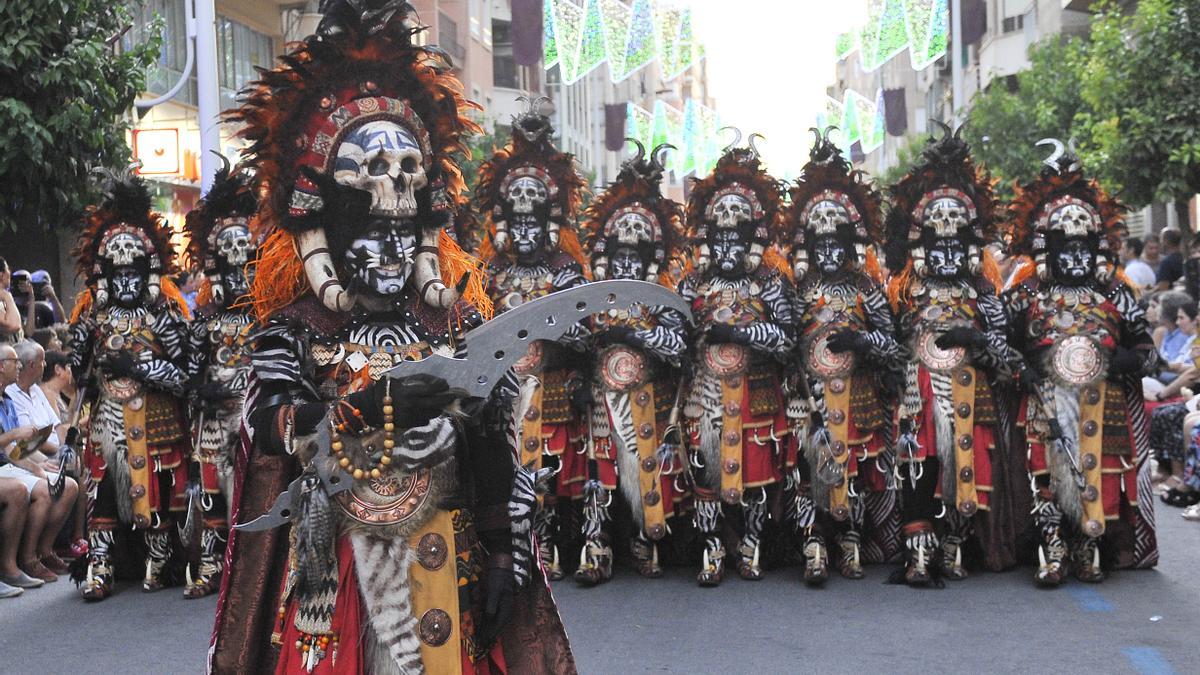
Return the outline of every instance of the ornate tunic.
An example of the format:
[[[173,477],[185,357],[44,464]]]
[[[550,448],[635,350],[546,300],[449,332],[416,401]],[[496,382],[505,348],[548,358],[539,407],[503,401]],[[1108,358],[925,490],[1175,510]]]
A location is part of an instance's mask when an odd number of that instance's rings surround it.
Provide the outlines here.
[[[113,377],[94,368],[98,384],[92,405],[91,428],[85,462],[97,485],[112,479],[120,520],[141,529],[161,526],[162,513],[185,510],[186,464],[190,445],[184,412],[179,398],[183,390],[187,323],[183,313],[169,301],[161,298],[153,307],[129,309],[113,306],[85,316],[71,326],[72,367],[78,374],[108,354],[131,353],[136,363],[133,377]],[[118,462],[127,465],[116,469]]]
[[[831,280],[815,279],[801,286],[797,293],[797,313],[800,329],[800,354],[808,389],[831,435],[829,447],[805,447],[814,485],[822,487],[829,481],[828,494],[819,500],[818,506],[829,511],[838,521],[849,517],[848,480],[838,480],[857,476],[867,490],[881,491],[887,488],[886,475],[881,471],[867,471],[863,465],[887,448],[888,429],[892,416],[882,396],[882,372],[895,367],[900,352],[894,334],[892,314],[880,285],[862,273]],[[844,330],[852,330],[866,338],[870,345],[867,353],[831,352],[826,344],[832,336]],[[800,432],[807,446],[809,433]]]
[[[782,480],[784,469],[795,463],[795,450],[787,443],[789,432],[781,386],[780,365],[794,345],[794,302],[789,284],[777,272],[760,268],[754,273],[735,280],[692,274],[682,280],[678,293],[691,304],[698,334],[702,336],[695,345],[697,362],[687,390],[683,412],[691,447],[699,449],[704,465],[702,482],[708,490],[719,490],[721,500],[732,505],[740,502],[744,488],[765,486]],[[717,322],[738,327],[746,337],[746,344],[708,344],[704,336],[706,329]]]
[[[678,312],[659,307],[638,306],[634,311],[615,310],[593,317],[593,335],[603,346],[596,350],[592,381],[594,405],[590,417],[590,432],[600,481],[605,489],[614,490],[620,485],[623,496],[630,505],[636,522],[648,539],[659,540],[666,534],[665,519],[676,514],[688,492],[679,479],[687,466],[677,447],[663,447],[664,434],[675,421],[672,417],[678,403],[679,391],[678,367],[686,346],[685,319]],[[631,343],[604,340],[606,332],[615,327],[625,327],[633,330]]]
[[[580,499],[587,476],[587,464],[582,443],[587,430],[580,414],[572,405],[572,392],[583,385],[583,368],[579,352],[585,347],[586,330],[578,325],[557,343],[538,341],[531,344],[527,355],[513,368],[518,377],[535,376],[539,382],[521,425],[518,442],[520,463],[535,470],[541,468],[543,454],[556,455],[561,463],[556,478],[556,496]],[[488,290],[498,314],[552,292],[586,283],[581,266],[564,252],[557,252],[540,264],[528,267],[513,262],[502,269],[495,269]]]
[[[909,351],[900,420],[913,420],[918,446],[912,458],[901,456],[896,461],[922,461],[935,451],[942,470],[936,495],[951,508],[968,517],[988,508],[992,483],[992,454],[996,452],[999,417],[993,391],[995,376],[1009,377],[1020,364],[1020,357],[1007,344],[1004,306],[988,281],[947,281],[928,279],[914,282],[910,290],[912,300],[903,307],[899,316],[900,334]],[[983,348],[954,347],[943,350],[935,342],[947,330],[965,326],[981,332],[985,339]]]
[[[1007,300],[1028,360],[1041,366],[1048,379],[1039,397],[1028,396],[1020,414],[1029,440],[1029,469],[1035,475],[1049,474],[1056,501],[1079,530],[1090,537],[1098,537],[1117,519],[1131,522],[1137,530],[1137,565],[1155,549],[1153,533],[1136,514],[1140,494],[1147,494],[1148,485],[1139,485],[1138,470],[1148,456],[1141,388],[1136,377],[1110,375],[1107,363],[1118,347],[1133,350],[1141,357],[1146,373],[1154,368],[1158,359],[1143,312],[1129,287],[1116,280],[1107,289],[1095,286],[1069,287],[1030,280],[1008,291]],[[1047,443],[1043,440],[1049,415],[1058,419],[1063,434],[1062,443]],[[1133,564],[1135,560],[1120,560],[1121,566]]]
[[[229,310],[222,307],[200,307],[189,326],[188,375],[195,384],[219,384],[234,396],[221,402],[215,410],[200,411],[193,415],[192,423],[196,427],[194,457],[201,467],[201,486],[207,494],[225,493],[231,486],[233,451],[240,441],[238,433],[242,412],[242,400],[247,387],[250,368],[248,337],[253,327],[253,320],[247,313]]]

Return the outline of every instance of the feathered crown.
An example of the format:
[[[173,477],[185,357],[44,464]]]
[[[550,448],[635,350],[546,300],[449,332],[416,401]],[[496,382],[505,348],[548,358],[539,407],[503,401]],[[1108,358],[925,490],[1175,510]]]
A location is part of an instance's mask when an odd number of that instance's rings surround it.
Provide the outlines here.
[[[593,277],[598,280],[606,278],[611,252],[617,245],[627,245],[646,249],[652,259],[646,267],[646,280],[653,280],[669,273],[668,264],[677,258],[682,237],[682,205],[661,195],[660,186],[664,171],[663,155],[675,146],[662,144],[654,148],[647,157],[645,146],[635,139],[625,139],[637,145],[637,155],[623,163],[615,181],[588,206],[582,217],[581,226],[591,258]],[[671,285],[667,279],[659,279],[667,285]],[[649,227],[643,227],[641,222],[649,222]]]
[[[723,197],[734,195],[749,203],[749,220],[739,220],[739,229],[743,229],[751,245],[746,260],[747,271],[757,270],[767,249],[773,245],[782,245],[784,238],[782,216],[782,196],[779,183],[762,168],[755,140],[763,137],[758,134],[750,134],[747,148],[736,147],[742,138],[741,131],[734,128],[736,139],[725,148],[712,173],[702,179],[694,179],[686,210],[686,236],[693,246],[699,248],[695,266],[702,272],[712,263],[708,237],[709,229],[722,226],[715,211]]]
[[[211,187],[207,193],[185,217],[184,231],[189,239],[185,253],[189,267],[203,270],[206,278],[205,285],[198,295],[206,300],[211,298],[222,304],[224,300],[224,289],[218,264],[218,236],[232,225],[248,226],[257,208],[257,201],[250,185],[252,178],[242,170],[234,171],[226,157],[213,151],[221,160],[223,165],[216,173]]]
[[[1015,186],[1015,195],[1009,206],[1004,229],[1005,239],[1011,255],[1032,255],[1039,278],[1048,279],[1047,250],[1049,239],[1056,237],[1069,238],[1084,237],[1094,241],[1097,253],[1096,278],[1105,283],[1113,277],[1126,207],[1104,191],[1094,179],[1085,178],[1072,138],[1065,146],[1059,139],[1042,139],[1036,144],[1053,146],[1054,152],[1043,161],[1043,167],[1038,177],[1025,185]]]
[[[813,238],[828,234],[834,234],[853,244],[856,256],[855,267],[860,270],[866,263],[868,245],[881,246],[883,238],[882,215],[882,195],[861,170],[853,170],[836,145],[829,140],[829,134],[835,127],[828,127],[823,134],[816,128],[811,129],[816,138],[808,160],[795,184],[789,191],[791,203],[785,214],[785,221],[792,232],[792,255],[794,276],[798,283],[807,274],[809,266],[808,248]],[[837,206],[835,215],[828,213],[821,207],[830,203]]]
[[[87,208],[83,229],[73,253],[77,260],[77,273],[92,290],[92,299],[96,307],[105,307],[109,299],[105,273],[114,265],[132,264],[143,267],[148,274],[147,290],[152,303],[159,298],[165,280],[162,276],[176,273],[174,248],[170,244],[171,230],[159,214],[151,211],[151,197],[143,180],[134,173],[141,164],[133,163],[119,173],[104,169],[98,170],[104,177],[102,188],[103,196],[100,204]]]
[[[423,225],[415,269],[424,302],[441,307],[452,307],[460,295],[445,282],[473,272],[464,297],[488,315],[481,263],[466,255],[443,230],[463,203],[464,182],[453,154],[466,152],[464,135],[481,131],[465,114],[480,107],[466,100],[447,56],[437,47],[416,45],[412,38],[423,29],[410,20],[415,12],[407,2],[364,3],[359,0],[325,0],[320,7],[325,14],[316,34],[302,40],[242,93],[242,106],[227,115],[227,120],[244,125],[239,135],[251,143],[242,160],[255,169],[256,190],[261,199],[253,222],[256,238],[263,241],[250,296],[260,319],[311,290],[332,311],[347,311],[354,302],[337,277],[327,238],[338,235],[312,215],[324,206],[317,187],[302,168],[332,176],[341,143],[362,126],[378,120],[397,124],[415,139],[422,158],[420,169],[426,174],[428,198],[420,200],[422,212],[417,221]]]
[[[526,110],[513,118],[511,140],[480,166],[475,198],[485,231],[480,252],[481,257],[489,260],[498,253],[506,252],[511,242],[505,217],[506,196],[513,182],[523,177],[534,177],[546,186],[550,220],[547,226],[548,248],[567,251],[583,266],[582,254],[572,225],[583,198],[586,182],[576,169],[573,155],[558,151],[552,144],[553,127],[549,118],[540,111],[541,104],[550,100],[546,97],[529,98],[522,96],[517,100],[526,103]],[[570,242],[563,242],[564,233]]]
[[[891,208],[886,219],[887,265],[894,273],[904,269],[910,257],[914,273],[925,276],[925,247],[931,237],[957,237],[967,245],[968,262],[973,275],[982,272],[982,248],[996,239],[996,204],[993,192],[993,181],[985,169],[976,167],[970,156],[970,147],[961,137],[962,127],[952,133],[949,127],[940,122],[932,121],[944,131],[941,139],[931,135],[916,165],[896,184],[890,188]],[[963,213],[945,213],[938,210],[938,201],[949,198],[962,204]]]

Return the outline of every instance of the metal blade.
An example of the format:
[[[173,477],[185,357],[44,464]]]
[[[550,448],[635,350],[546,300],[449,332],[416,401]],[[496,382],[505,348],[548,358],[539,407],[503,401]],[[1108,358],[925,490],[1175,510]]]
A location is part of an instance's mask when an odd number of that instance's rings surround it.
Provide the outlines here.
[[[486,398],[503,376],[527,351],[534,340],[556,340],[568,332],[573,325],[593,314],[613,309],[627,309],[633,305],[660,306],[676,310],[691,320],[690,307],[684,299],[672,290],[651,282],[628,280],[608,280],[583,285],[555,292],[521,305],[496,317],[467,333],[463,339],[467,349],[467,357],[461,358],[434,355],[419,361],[403,361],[387,372],[386,376],[399,377],[423,374],[439,377],[449,383],[451,388],[465,390],[469,396]]]
[[[251,532],[264,531],[289,523],[294,517],[306,475],[301,475],[292,481],[285,492],[281,493],[277,498],[269,511],[251,521],[235,525],[234,529]]]

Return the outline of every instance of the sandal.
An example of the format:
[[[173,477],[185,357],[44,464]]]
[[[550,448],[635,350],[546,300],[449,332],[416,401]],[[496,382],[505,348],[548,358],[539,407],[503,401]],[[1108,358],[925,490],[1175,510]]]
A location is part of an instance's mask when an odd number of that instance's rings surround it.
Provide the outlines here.
[[[1192,490],[1184,492],[1176,488],[1172,488],[1159,497],[1164,504],[1175,507],[1187,507],[1200,503],[1200,491]]]
[[[1181,515],[1183,519],[1195,522],[1200,522],[1200,503],[1186,508]]]
[[[71,555],[76,558],[81,558],[87,555],[89,548],[89,542],[84,538],[78,538],[70,547]]]

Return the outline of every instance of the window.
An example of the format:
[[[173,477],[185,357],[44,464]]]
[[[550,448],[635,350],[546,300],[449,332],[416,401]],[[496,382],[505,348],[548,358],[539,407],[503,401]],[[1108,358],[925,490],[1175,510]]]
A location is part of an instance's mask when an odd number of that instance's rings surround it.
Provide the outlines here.
[[[511,40],[511,22],[499,20],[493,20],[491,24],[494,38],[493,49],[493,64],[494,86],[515,89],[519,88],[518,77],[518,70],[513,55],[513,46]]]
[[[232,108],[236,103],[237,93],[248,83],[257,79],[256,66],[267,68],[271,66],[274,52],[271,38],[242,24],[218,15],[216,23],[216,36],[221,105],[222,109]]]
[[[481,0],[469,0],[468,7],[468,19],[470,27],[470,32],[473,37],[480,38],[480,31],[481,21],[483,14]]]
[[[140,4],[131,4],[130,9],[133,16],[133,28],[123,37],[123,44],[127,48],[146,42],[153,33],[149,29],[157,16],[163,19],[162,39],[163,43],[158,62],[147,71],[146,91],[155,94],[164,94],[180,79],[186,61],[187,45],[186,19],[183,4],[172,0],[148,0]],[[192,105],[197,104],[197,87],[193,70],[188,82],[173,100]]]
[[[1004,18],[1002,24],[1002,30],[1005,34],[1024,29],[1024,14],[1015,16]]]
[[[465,50],[458,40],[458,26],[456,22],[448,17],[445,13],[439,12],[438,20],[439,46],[449,54],[457,62],[462,60],[465,55]]]

